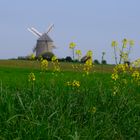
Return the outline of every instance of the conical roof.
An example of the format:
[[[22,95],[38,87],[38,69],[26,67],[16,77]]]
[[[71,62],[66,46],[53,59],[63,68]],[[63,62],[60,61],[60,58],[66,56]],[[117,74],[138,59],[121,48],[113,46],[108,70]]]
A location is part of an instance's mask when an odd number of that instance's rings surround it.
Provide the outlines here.
[[[45,33],[37,40],[42,41],[53,42],[53,40],[46,34],[48,33]]]

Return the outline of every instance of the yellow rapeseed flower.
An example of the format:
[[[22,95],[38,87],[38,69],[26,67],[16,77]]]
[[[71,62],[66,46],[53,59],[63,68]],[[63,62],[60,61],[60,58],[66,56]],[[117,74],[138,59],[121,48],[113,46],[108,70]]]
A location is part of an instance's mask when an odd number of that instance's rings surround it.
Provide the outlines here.
[[[58,58],[55,56],[52,57],[52,62],[54,69],[55,73],[56,71],[59,72],[60,70],[60,65],[58,61]]]
[[[92,58],[91,58],[87,60],[84,65],[83,71],[88,75],[90,70],[92,69],[93,65]]]
[[[41,70],[46,71],[48,68],[48,61],[45,59],[44,58],[41,62]]]
[[[58,60],[56,56],[54,55],[51,60],[54,62],[54,61]]]
[[[116,95],[118,91],[118,87],[117,86],[113,86],[113,96],[115,96]]]
[[[111,77],[115,82],[119,77],[117,73],[113,73],[111,76]]]
[[[30,60],[34,60],[35,59],[35,55],[33,54],[31,54],[28,56]]]
[[[76,52],[75,52],[78,57],[79,62],[82,54],[81,51],[81,50],[76,50]]]
[[[82,55],[81,50],[76,50],[76,54],[79,55],[81,55],[81,53]]]
[[[70,86],[71,86],[71,84],[68,80],[67,85]]]
[[[130,47],[133,47],[134,45],[134,40],[130,40],[129,43]]]
[[[86,65],[91,67],[92,65],[92,59],[88,59],[85,63]]]
[[[122,59],[125,61],[123,62],[128,61],[128,53],[122,52],[121,57],[122,55]]]
[[[125,37],[122,41],[123,45],[123,49],[124,47],[125,49],[128,42],[126,38]]]
[[[111,46],[113,47],[117,47],[118,45],[117,41],[112,41]]]
[[[91,57],[93,56],[93,52],[90,50],[89,50],[86,55],[86,56]]]
[[[114,71],[115,73],[120,72],[126,72],[126,71],[128,68],[128,64],[117,64],[119,65],[115,66]]]
[[[92,106],[94,107],[90,108],[89,112],[94,114],[95,112],[96,114],[96,109],[97,111],[96,107]]]
[[[67,86],[69,86],[79,88],[80,86],[80,82],[76,80],[72,80],[74,81],[69,81],[67,82]]]
[[[69,45],[70,50],[71,49],[74,49],[76,45],[74,42],[71,42]]]
[[[132,74],[132,76],[135,81],[139,81],[140,79],[140,75],[139,71],[134,71]]]
[[[35,80],[35,76],[33,72],[31,72],[28,76],[28,81],[30,82],[34,82]]]
[[[140,59],[139,57],[136,61],[132,62],[132,65],[135,67],[140,67]]]
[[[72,84],[73,87],[80,87],[80,82],[75,80],[74,80]]]

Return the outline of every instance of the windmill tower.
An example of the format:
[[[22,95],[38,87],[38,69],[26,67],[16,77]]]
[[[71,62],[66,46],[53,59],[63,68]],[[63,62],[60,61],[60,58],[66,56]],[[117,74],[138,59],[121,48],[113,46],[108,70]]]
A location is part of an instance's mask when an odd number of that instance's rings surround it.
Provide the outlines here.
[[[47,52],[52,52],[53,49],[56,48],[53,43],[53,40],[49,37],[48,33],[51,31],[54,26],[53,24],[51,25],[50,25],[47,31],[48,32],[42,33],[39,32],[39,31],[32,27],[27,29],[36,36],[38,37],[36,45],[33,50],[33,52],[36,52],[36,57],[38,57]]]

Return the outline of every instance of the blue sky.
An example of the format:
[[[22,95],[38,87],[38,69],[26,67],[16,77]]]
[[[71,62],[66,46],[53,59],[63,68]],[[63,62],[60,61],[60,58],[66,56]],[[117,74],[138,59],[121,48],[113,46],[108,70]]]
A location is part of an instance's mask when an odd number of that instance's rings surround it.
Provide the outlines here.
[[[123,38],[132,39],[135,41],[135,45],[132,51],[131,56],[131,60],[134,60],[140,57],[140,7],[140,0],[68,0],[23,0],[25,1],[17,0],[1,0],[0,3],[0,42],[0,59],[15,58],[19,56],[25,56],[32,53],[32,48],[35,46],[37,38],[29,32],[28,33],[27,28],[33,26],[41,32],[46,31],[49,24],[54,23],[55,27],[49,35],[50,35],[54,42],[57,48],[53,52],[59,57],[65,57],[72,54],[68,47],[70,42],[75,42],[77,45],[77,49],[81,49],[84,55],[88,50],[92,50],[94,54],[94,59],[101,59],[101,54],[104,50],[106,53],[105,59],[110,63],[114,63],[113,56],[113,51],[110,44],[114,40],[118,41],[120,45]]]

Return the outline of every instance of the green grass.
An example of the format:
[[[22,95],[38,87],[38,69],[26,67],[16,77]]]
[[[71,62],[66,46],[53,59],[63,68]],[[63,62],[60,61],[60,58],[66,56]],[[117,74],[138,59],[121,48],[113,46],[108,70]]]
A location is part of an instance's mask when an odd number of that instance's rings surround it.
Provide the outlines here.
[[[97,72],[92,73],[88,76],[83,76],[83,72],[76,72],[71,68],[71,64],[62,63],[63,71],[59,73],[55,74],[51,71],[52,67],[45,73],[40,72],[39,62],[25,61],[8,61],[0,61],[0,139],[4,140],[23,139],[28,140],[32,139],[57,140],[92,140],[96,139],[98,140],[102,139],[109,140],[140,140],[140,87],[134,85],[120,86],[116,95],[113,94],[113,84],[110,77],[113,66],[104,66],[103,69],[99,66],[95,67]],[[76,80],[80,81],[80,87],[76,88],[68,87],[66,82]],[[37,79],[33,84],[28,82],[28,74],[33,71]],[[96,111],[91,109],[96,108]]]
[[[39,61],[35,61],[19,60],[0,60],[0,67],[16,68],[20,68],[35,69],[40,69],[40,63]],[[100,72],[105,72],[109,73],[112,72],[114,65],[95,65],[94,70]],[[60,65],[61,65],[61,69],[64,71],[74,71],[76,70],[72,68],[72,65],[77,66],[81,65],[77,63],[71,63],[61,62]],[[52,70],[53,68],[52,64],[50,62],[49,64],[49,70]],[[83,64],[82,64],[79,69],[80,72],[83,68]]]

